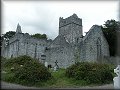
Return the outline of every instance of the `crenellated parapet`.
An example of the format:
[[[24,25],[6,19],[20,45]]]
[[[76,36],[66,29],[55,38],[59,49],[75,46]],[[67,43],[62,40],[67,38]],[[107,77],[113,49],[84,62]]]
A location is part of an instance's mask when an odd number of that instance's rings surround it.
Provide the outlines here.
[[[72,23],[76,24],[80,26],[82,26],[82,19],[81,18],[77,18],[79,17],[75,14],[73,14],[73,15],[64,19],[62,18],[64,17],[60,17],[59,20],[59,28],[60,28],[69,24],[73,24]]]

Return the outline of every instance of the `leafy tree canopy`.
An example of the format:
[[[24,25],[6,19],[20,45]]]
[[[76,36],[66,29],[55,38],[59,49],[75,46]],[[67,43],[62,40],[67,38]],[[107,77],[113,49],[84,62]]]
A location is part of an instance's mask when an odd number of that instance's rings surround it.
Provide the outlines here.
[[[119,31],[120,29],[120,22],[118,21],[116,21],[112,19],[111,20],[107,20],[105,23],[104,25],[103,23],[102,29],[105,36],[108,42],[109,46],[110,54],[111,56],[115,56],[116,54],[117,46],[116,48],[117,40],[117,31]]]
[[[3,35],[1,36],[3,40],[4,39],[8,40],[15,35],[15,31],[8,31],[10,32],[6,32],[5,34],[1,34]]]
[[[1,41],[0,45],[1,43],[0,47],[2,45],[2,41],[5,40],[6,40],[6,44],[8,42],[10,38],[14,36],[16,32],[14,31],[8,31],[10,32],[6,32],[6,33],[1,35]]]
[[[47,35],[46,34],[42,34],[36,33],[38,34],[34,34],[30,36],[40,39],[47,39]]]
[[[105,28],[109,28],[109,30],[113,31],[120,30],[120,22],[118,21],[116,21],[112,19],[111,20],[107,20],[104,25],[103,27]]]

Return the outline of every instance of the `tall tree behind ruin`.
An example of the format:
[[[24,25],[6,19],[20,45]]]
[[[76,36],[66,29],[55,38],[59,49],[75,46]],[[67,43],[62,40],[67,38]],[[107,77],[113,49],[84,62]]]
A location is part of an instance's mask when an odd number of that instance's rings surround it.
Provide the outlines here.
[[[120,22],[118,21],[116,21],[112,19],[111,20],[107,20],[105,23],[104,25],[103,23],[102,29],[105,36],[107,40],[109,45],[110,55],[111,56],[116,56],[117,52],[116,53],[117,47],[117,34],[120,30]]]

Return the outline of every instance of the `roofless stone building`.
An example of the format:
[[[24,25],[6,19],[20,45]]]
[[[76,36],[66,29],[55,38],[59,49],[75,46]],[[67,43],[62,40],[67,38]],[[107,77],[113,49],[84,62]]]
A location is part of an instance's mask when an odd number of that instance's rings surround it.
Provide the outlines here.
[[[93,25],[90,29],[86,34],[87,35],[83,36],[82,21],[81,17],[80,19],[76,14],[73,14],[73,15],[69,17],[64,19],[60,17],[59,20],[59,35],[53,40],[41,39],[37,39],[32,37],[27,33],[22,33],[21,27],[19,24],[17,25],[16,34],[9,40],[9,44],[8,45],[4,44],[6,43],[5,39],[3,42],[2,49],[2,56],[8,58],[13,57],[17,57],[21,55],[27,55],[39,60],[39,61],[43,63],[47,62],[48,64],[49,65],[54,66],[56,61],[57,61],[58,66],[61,68],[65,68],[76,62],[81,61],[87,61],[92,62],[99,61],[106,56],[109,57],[109,46],[106,39],[105,38],[103,33],[101,27],[97,25]]]

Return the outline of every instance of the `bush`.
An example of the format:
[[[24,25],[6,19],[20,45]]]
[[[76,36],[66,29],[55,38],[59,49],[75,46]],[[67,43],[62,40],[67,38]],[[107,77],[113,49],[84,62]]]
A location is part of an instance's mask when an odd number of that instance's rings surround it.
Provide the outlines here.
[[[42,64],[39,63],[35,61],[31,61],[33,62],[28,62],[23,65],[23,67],[22,67],[16,71],[15,76],[16,77],[20,79],[21,80],[34,81],[34,82],[39,81],[50,79],[48,78],[52,76],[51,75],[48,71],[46,67]]]
[[[5,63],[4,64],[4,68],[8,68],[6,69],[13,72],[14,70],[14,72],[18,70],[21,66],[22,65],[23,65],[28,62],[30,61],[34,61],[31,57],[24,55],[25,56],[21,56],[13,58],[7,59]]]
[[[14,73],[14,77],[20,80],[21,81],[25,81],[23,80],[34,82],[38,81],[47,80],[50,76],[51,78],[51,74],[48,70],[43,64],[39,63],[39,62],[38,60],[34,60],[34,59],[28,56],[19,56],[21,57],[13,58],[12,58],[8,60],[7,61],[5,64],[5,65],[9,70],[10,68],[10,72],[13,73]]]
[[[95,63],[84,62],[81,62],[77,63],[71,66],[66,69],[66,76],[70,78],[75,78],[77,80],[83,80],[87,81],[87,83],[91,84],[89,83],[97,84],[95,83],[100,84],[107,83],[113,80],[113,69],[115,68],[111,68],[112,65],[105,64]]]
[[[25,55],[24,56],[20,56],[15,58],[12,58],[8,59],[6,63],[5,64],[6,67],[10,67],[14,65],[21,65],[26,64],[24,63],[34,60],[30,57]]]
[[[7,59],[1,56],[1,70],[3,68],[5,63]]]

